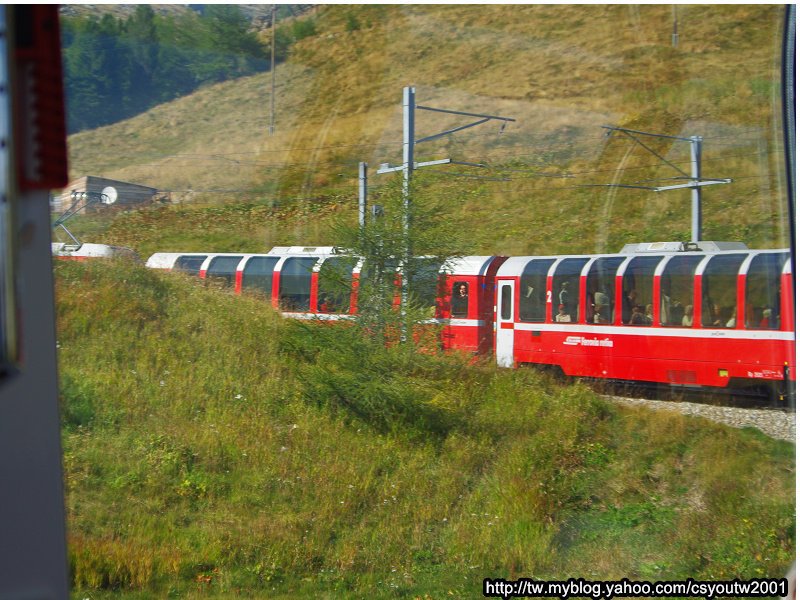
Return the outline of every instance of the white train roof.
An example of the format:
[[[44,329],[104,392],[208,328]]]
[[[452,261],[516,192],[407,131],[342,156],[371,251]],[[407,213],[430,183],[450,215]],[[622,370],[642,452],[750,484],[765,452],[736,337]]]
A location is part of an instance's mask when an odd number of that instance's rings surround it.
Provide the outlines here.
[[[271,255],[300,255],[319,256],[333,254],[337,253],[335,246],[276,246],[271,249],[268,254]]]
[[[642,253],[690,252],[715,252],[735,250],[749,250],[748,246],[742,242],[702,241],[696,242],[665,242],[635,243],[625,244],[619,254]]]
[[[681,251],[664,249],[658,252],[654,249],[645,251],[641,254],[650,254],[661,257],[686,256],[696,256],[709,257],[717,255],[733,255],[744,254],[749,255],[789,253],[789,249],[748,249],[745,245],[732,242],[730,249],[724,246],[718,250],[714,249],[716,242],[700,250]],[[527,264],[533,259],[556,260],[575,258],[593,260],[599,258],[616,258],[633,259],[639,252],[633,251],[628,253],[612,254],[587,254],[565,255],[535,256],[524,256],[510,257],[500,266],[497,276],[517,276],[522,274]],[[791,262],[787,256],[787,269]]]
[[[448,260],[442,268],[442,271],[452,275],[462,275],[466,276],[485,275],[495,256],[465,256]]]
[[[173,268],[174,264],[178,257],[183,256],[207,256],[207,253],[197,252],[184,252],[180,253],[168,252],[161,252],[159,253],[155,253],[148,258],[145,266],[149,268],[154,268],[169,269]]]
[[[203,268],[214,259],[220,257],[240,257],[245,260],[254,257],[266,257],[277,258],[298,256],[317,257],[327,257],[334,254],[334,247],[326,246],[312,247],[295,246],[291,247],[275,247],[267,253],[228,252],[224,253],[216,252],[159,252],[150,256],[146,263],[146,267],[160,269],[173,269],[178,257],[204,257]]]
[[[84,243],[79,245],[64,243],[51,243],[51,251],[53,256],[62,257],[87,258],[102,258],[123,257],[138,258],[136,252],[128,248],[103,244],[89,243]]]

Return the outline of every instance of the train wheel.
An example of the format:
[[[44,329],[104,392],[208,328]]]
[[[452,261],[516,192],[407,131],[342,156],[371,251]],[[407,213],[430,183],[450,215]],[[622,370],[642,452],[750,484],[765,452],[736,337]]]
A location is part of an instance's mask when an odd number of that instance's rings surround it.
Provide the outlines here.
[[[769,402],[770,406],[780,408],[795,410],[795,383],[790,381],[776,382],[770,386],[769,395],[770,393]]]

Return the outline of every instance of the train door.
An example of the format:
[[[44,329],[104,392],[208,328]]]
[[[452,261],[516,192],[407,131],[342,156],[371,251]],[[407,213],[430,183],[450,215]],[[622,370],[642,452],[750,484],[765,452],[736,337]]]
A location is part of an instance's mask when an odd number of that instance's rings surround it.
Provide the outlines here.
[[[514,310],[515,284],[513,280],[499,280],[498,285],[495,321],[496,326],[495,345],[495,352],[498,365],[502,367],[512,367],[514,363]]]

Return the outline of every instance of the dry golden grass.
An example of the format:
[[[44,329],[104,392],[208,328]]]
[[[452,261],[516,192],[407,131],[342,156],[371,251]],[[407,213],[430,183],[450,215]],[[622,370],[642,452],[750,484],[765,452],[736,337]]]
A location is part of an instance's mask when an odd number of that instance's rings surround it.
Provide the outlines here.
[[[775,176],[783,157],[771,133],[778,25],[781,6],[679,6],[680,46],[671,48],[672,6],[499,5],[473,6],[444,5],[321,7],[315,14],[317,34],[295,44],[289,62],[277,67],[276,134],[269,137],[269,73],[212,86],[127,121],[70,137],[73,176],[91,173],[184,192],[173,197],[202,204],[249,201],[272,203],[294,198],[341,203],[342,198],[356,199],[358,161],[400,163],[402,136],[402,87],[415,84],[419,104],[516,118],[502,133],[491,123],[417,146],[418,161],[444,157],[518,169],[479,173],[512,178],[511,182],[481,182],[463,178],[464,202],[453,209],[463,229],[475,232],[476,251],[503,253],[563,251],[615,251],[626,241],[689,238],[689,191],[657,195],[644,191],[577,187],[585,184],[630,183],[678,174],[646,152],[618,135],[606,141],[601,125],[610,124],[680,136],[704,133],[704,176],[734,178],[733,185],[708,187],[703,191],[708,238],[744,240],[756,248],[788,245],[784,204]],[[417,138],[466,123],[463,118],[417,111]],[[670,160],[688,171],[689,149],[685,142],[652,144]],[[306,243],[314,232],[298,221],[296,243]],[[444,167],[443,172],[476,175],[475,169]],[[388,178],[371,175],[371,190],[382,185]],[[578,173],[568,180],[551,177],[563,173]],[[357,20],[358,28],[347,27],[348,15]]]
[[[679,579],[722,579],[782,576],[795,555],[794,445],[701,419],[610,404],[580,384],[565,386],[531,369],[507,370],[471,364],[457,357],[417,353],[369,342],[354,328],[332,328],[283,319],[254,297],[236,297],[187,277],[158,273],[127,261],[57,264],[59,361],[62,380],[63,437],[71,570],[76,595],[93,597],[211,597],[477,597],[484,577]]]

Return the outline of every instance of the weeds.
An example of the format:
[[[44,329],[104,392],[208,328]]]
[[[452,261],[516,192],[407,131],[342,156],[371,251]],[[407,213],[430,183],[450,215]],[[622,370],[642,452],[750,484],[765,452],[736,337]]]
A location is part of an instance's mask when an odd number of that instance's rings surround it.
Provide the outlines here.
[[[281,320],[263,301],[203,287],[195,280],[149,272],[135,265],[113,263],[57,264],[65,474],[73,587],[82,593],[201,596],[370,595],[384,598],[398,593],[475,596],[484,576],[709,577],[782,576],[795,551],[793,446],[694,419],[611,406],[580,385],[562,385],[535,371],[502,371],[486,365],[469,365],[460,357],[418,354],[368,341],[354,328]],[[83,315],[89,297],[93,316],[89,328]]]

